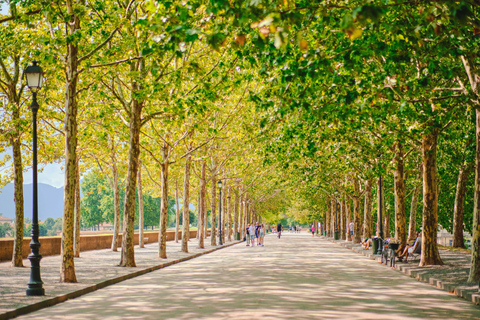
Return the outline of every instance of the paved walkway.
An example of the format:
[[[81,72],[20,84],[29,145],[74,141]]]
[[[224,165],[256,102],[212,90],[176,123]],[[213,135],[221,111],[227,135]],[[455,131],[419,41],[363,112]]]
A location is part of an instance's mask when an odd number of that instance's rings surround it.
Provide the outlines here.
[[[24,259],[24,268],[11,268],[11,262],[0,262],[0,320],[7,319],[19,314],[24,314],[33,310],[37,310],[41,307],[52,305],[123,280],[191,258],[219,248],[210,246],[210,238],[205,239],[205,249],[197,249],[198,240],[194,238],[189,241],[189,253],[181,252],[181,242],[167,241],[167,259],[158,259],[158,243],[145,244],[145,248],[135,247],[135,254],[136,268],[128,268],[118,267],[120,260],[120,251],[114,252],[108,249],[81,252],[80,258],[75,258],[75,269],[78,283],[59,283],[61,261],[59,256],[46,256],[41,261],[41,275],[44,285],[46,295],[39,297],[27,297],[25,293],[30,275],[30,263],[29,259]],[[228,242],[226,246],[234,243]]]
[[[266,237],[266,247],[247,247],[243,244],[236,245],[119,283],[67,302],[23,316],[18,319],[225,319],[448,319],[480,319],[480,308],[460,298],[416,280],[319,237],[313,238],[306,234],[292,234],[286,233],[280,240],[271,235]]]

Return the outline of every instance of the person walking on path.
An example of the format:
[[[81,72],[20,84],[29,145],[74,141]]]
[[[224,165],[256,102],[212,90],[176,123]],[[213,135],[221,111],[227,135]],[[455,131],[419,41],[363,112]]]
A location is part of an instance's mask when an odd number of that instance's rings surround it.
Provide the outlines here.
[[[251,244],[252,248],[254,246],[255,238],[255,228],[252,223],[252,225],[250,225],[249,230]]]
[[[353,241],[354,227],[354,223],[353,221],[349,223],[349,231],[352,238],[352,242]]]
[[[278,237],[280,240],[282,230],[282,226],[280,222],[277,224],[277,231]]]
[[[250,224],[248,224],[246,228],[246,237],[245,235],[246,242],[246,246],[249,246],[250,238]]]
[[[261,244],[259,239],[260,237],[260,226],[258,222],[256,222],[255,229],[255,236],[257,244],[257,246]]]
[[[260,244],[263,248],[264,244],[265,230],[265,229],[263,224],[261,224],[260,229]]]
[[[315,226],[313,223],[311,227],[312,237],[314,237],[315,231]]]

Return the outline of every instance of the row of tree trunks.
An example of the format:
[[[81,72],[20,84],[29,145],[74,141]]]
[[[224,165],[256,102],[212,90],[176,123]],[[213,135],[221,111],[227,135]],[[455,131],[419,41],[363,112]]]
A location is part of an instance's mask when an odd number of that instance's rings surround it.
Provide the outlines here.
[[[400,249],[402,249],[406,246],[407,240],[406,226],[405,207],[405,196],[404,161],[404,155],[403,146],[401,143],[397,143],[395,147],[395,153],[394,160],[395,164],[394,179],[395,210],[395,240],[400,243]]]
[[[181,251],[187,253],[188,253],[188,243],[190,236],[189,223],[190,225],[189,214],[189,203],[190,203],[189,199],[190,193],[189,195],[190,187],[190,173],[192,157],[190,151],[186,158],[185,166],[184,181],[183,212],[183,218],[182,225],[183,223],[182,234],[182,247]],[[192,148],[190,144],[189,152]]]

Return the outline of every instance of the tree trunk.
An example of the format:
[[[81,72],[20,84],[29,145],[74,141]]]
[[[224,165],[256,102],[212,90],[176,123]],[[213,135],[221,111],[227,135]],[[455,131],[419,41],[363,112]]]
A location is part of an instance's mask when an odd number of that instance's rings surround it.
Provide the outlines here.
[[[76,184],[75,201],[75,215],[74,220],[75,218],[74,235],[74,256],[76,257],[80,257],[80,239],[81,217],[81,209],[80,186],[79,162],[78,154],[77,156],[76,178],[77,182]]]
[[[325,224],[326,233],[327,237],[330,237],[331,235],[331,216],[332,206],[332,202],[331,200],[327,200],[327,211],[325,214],[326,221]]]
[[[353,178],[354,192],[353,201],[354,209],[353,207],[354,213],[354,232],[353,243],[361,243],[362,227],[362,219],[360,209],[360,199],[359,195],[360,193],[359,186],[359,182],[357,178]]]
[[[471,283],[480,281],[480,110],[476,109],[475,111],[476,115],[476,147],[475,170],[475,182],[474,203],[472,235],[472,255],[471,266],[468,281]]]
[[[183,199],[184,203],[183,208],[183,218],[182,225],[183,223],[182,234],[182,247],[181,251],[188,253],[188,242],[190,237],[189,226],[190,223],[189,218],[189,196],[190,178],[191,158],[191,154],[189,153],[186,158],[185,168],[184,183],[184,194]]]
[[[415,183],[413,191],[411,205],[410,209],[409,224],[409,229],[408,240],[406,241],[414,241],[416,238],[416,226],[417,208],[418,200],[420,192],[420,186],[416,183]],[[420,180],[422,176],[421,172],[422,170],[421,165],[420,167],[417,176],[416,180]]]
[[[139,234],[139,246],[140,248],[144,248],[144,216],[143,195],[142,189],[141,170],[141,160],[139,160],[138,177],[138,192],[139,214],[138,220]]]
[[[350,208],[350,201],[347,196],[345,209],[346,219],[346,232],[347,234],[346,239],[347,241],[351,241],[353,240],[349,229],[348,230],[350,222],[352,221],[351,217]]]
[[[459,171],[456,189],[455,201],[454,206],[453,229],[453,247],[460,248],[465,248],[463,233],[464,227],[464,206],[466,189],[466,185],[472,166],[467,164],[463,164]]]
[[[367,238],[372,239],[373,229],[372,206],[372,195],[373,179],[369,179],[365,181],[365,187],[364,210],[364,231],[363,235],[364,239]]]
[[[137,176],[139,165],[141,117],[142,104],[135,99],[133,99],[131,108],[130,123],[129,154],[129,158],[126,185],[126,189],[124,207],[123,231],[122,240],[121,259],[120,266],[125,267],[135,267],[134,248],[134,231],[135,209],[135,203]],[[133,91],[137,92],[139,88],[134,88]]]
[[[224,178],[225,183],[223,188],[224,192],[222,192],[222,199],[219,201],[222,201],[222,209],[223,207],[222,214],[222,231],[223,229],[222,235],[222,239],[224,245],[226,241],[226,234],[228,233],[227,220],[227,208],[226,204],[227,196],[227,192],[228,184],[227,184],[225,179]]]
[[[228,235],[227,239],[228,241],[232,241],[232,223],[231,202],[231,187],[229,184],[228,188],[227,199],[227,207],[226,205],[227,211],[227,229]]]
[[[241,234],[241,238],[243,239],[246,235],[245,229],[246,227],[245,223],[244,206],[245,208],[244,197],[242,193],[239,198],[239,230]],[[241,192],[241,189],[238,191]]]
[[[423,172],[423,222],[422,251],[421,255],[420,266],[433,265],[442,265],[443,263],[440,257],[437,246],[438,205],[437,169],[436,159],[437,147],[438,129],[434,129],[432,128],[430,132],[424,134],[422,140]]]
[[[118,237],[120,226],[120,200],[119,193],[118,172],[116,162],[114,161],[112,166],[113,180],[114,202],[114,230],[112,240],[111,250],[115,252],[118,250]]]
[[[405,248],[407,241],[406,225],[405,206],[405,192],[404,169],[404,155],[403,146],[401,143],[397,143],[395,147],[395,155],[394,160],[395,164],[394,179],[395,209],[395,240],[400,243],[399,249]]]
[[[383,238],[386,239],[390,238],[390,212],[387,212],[386,207],[385,198],[385,186],[383,178],[382,180],[381,189],[381,194],[382,212],[382,216],[383,222],[382,220],[383,227],[382,225],[383,231]]]
[[[199,248],[204,248],[204,244],[205,232],[204,224],[206,223],[206,203],[205,199],[206,195],[206,164],[204,160],[202,163],[200,182],[200,190],[199,213],[199,219],[200,221],[198,229],[199,235]]]
[[[336,205],[336,201],[337,200],[333,199],[331,201],[331,208],[330,225],[330,237],[334,237],[335,225],[335,215]]]
[[[239,233],[239,201],[238,190],[235,190],[234,193],[235,197],[234,204],[234,227],[233,225],[234,233],[234,237],[236,241],[236,235],[238,231]]]
[[[342,240],[346,239],[346,235],[345,216],[345,201],[342,199],[340,203],[340,216],[339,229],[340,239]],[[318,224],[316,227],[317,230],[318,226]]]
[[[176,209],[175,234],[175,242],[178,243],[180,230],[179,229],[180,210],[179,207],[179,196],[178,183],[178,179],[175,179],[175,197]]]
[[[23,184],[23,170],[21,150],[21,142],[19,136],[10,138],[13,151],[14,182],[15,219],[15,233],[12,260],[12,267],[23,267],[23,251],[22,249],[23,245],[24,223],[24,207]],[[19,112],[17,109],[14,113],[14,119],[19,119]]]
[[[212,246],[216,246],[216,217],[216,188],[217,182],[216,177],[217,176],[213,175],[211,181],[212,181],[211,200],[211,244]],[[215,168],[212,170],[215,171]]]
[[[65,99],[65,118],[64,122],[65,138],[65,169],[64,192],[63,220],[62,227],[61,256],[61,262],[60,282],[77,283],[74,264],[74,217],[76,180],[76,158],[77,136],[77,92],[78,74],[77,70],[78,64],[78,44],[74,41],[67,41],[66,50],[66,67],[65,74],[66,78]],[[74,10],[74,5],[71,0],[66,2],[68,22],[66,24],[68,37],[73,37],[80,28],[80,21]]]
[[[206,190],[207,188],[207,182],[205,179],[205,190],[204,207],[204,238],[206,239],[208,236],[208,219],[207,206],[208,194]]]
[[[161,209],[159,225],[159,258],[167,259],[166,244],[166,235],[168,220],[168,168],[169,164],[167,160],[167,147],[166,142],[163,147],[164,161],[161,165]]]

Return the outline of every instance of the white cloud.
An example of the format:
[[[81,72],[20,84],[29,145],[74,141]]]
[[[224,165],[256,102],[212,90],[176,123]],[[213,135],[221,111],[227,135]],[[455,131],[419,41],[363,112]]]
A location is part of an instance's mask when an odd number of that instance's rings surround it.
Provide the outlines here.
[[[64,186],[64,170],[61,170],[62,164],[54,163],[53,164],[49,164],[45,166],[41,172],[38,172],[38,182],[43,183],[59,188]],[[24,184],[28,184],[32,183],[33,177],[32,171],[31,169],[24,173]]]

